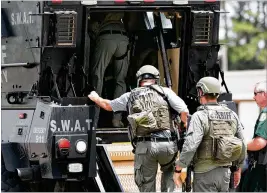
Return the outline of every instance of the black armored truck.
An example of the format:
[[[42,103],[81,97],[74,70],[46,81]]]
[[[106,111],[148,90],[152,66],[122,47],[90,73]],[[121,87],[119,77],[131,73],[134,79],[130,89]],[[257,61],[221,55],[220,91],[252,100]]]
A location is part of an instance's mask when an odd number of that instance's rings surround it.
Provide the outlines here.
[[[106,13],[124,13],[123,21],[129,40],[128,50],[124,56],[128,58],[129,64],[126,81],[128,91],[136,86],[135,72],[142,66],[146,64],[151,64],[160,69],[161,77],[161,84],[172,88],[187,104],[191,114],[195,112],[198,105],[195,83],[204,76],[224,77],[218,61],[218,53],[220,49],[219,38],[219,19],[221,14],[219,1],[213,0],[192,1],[182,0],[96,0],[76,1],[53,0],[49,1],[1,1],[1,114],[1,191],[8,191],[103,191],[124,191],[107,152],[103,145],[115,142],[129,142],[127,128],[112,128],[111,123],[111,116],[109,112],[100,112],[99,116],[94,115],[98,108],[87,96],[93,90],[91,73],[94,50],[98,43],[96,40],[95,25],[101,23]],[[113,66],[111,61],[105,72],[102,97],[112,99],[114,88]],[[225,100],[231,101],[231,95],[225,86],[227,93],[223,96]],[[124,120],[126,126],[128,121]]]

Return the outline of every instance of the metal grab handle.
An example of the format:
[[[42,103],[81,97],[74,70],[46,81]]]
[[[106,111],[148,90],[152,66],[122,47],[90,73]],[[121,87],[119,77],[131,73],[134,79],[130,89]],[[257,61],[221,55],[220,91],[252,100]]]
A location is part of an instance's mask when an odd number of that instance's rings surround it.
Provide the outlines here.
[[[29,64],[27,63],[10,63],[6,64],[1,64],[1,67],[15,67],[22,66],[26,66]]]

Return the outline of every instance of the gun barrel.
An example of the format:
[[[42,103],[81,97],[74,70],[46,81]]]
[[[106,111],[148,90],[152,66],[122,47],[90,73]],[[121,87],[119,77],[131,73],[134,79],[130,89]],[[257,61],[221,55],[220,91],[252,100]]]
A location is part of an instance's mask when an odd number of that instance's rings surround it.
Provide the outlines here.
[[[185,181],[186,184],[185,189],[186,192],[191,192],[192,187],[191,184],[192,179],[191,181],[192,166],[189,166],[187,169],[187,175]]]
[[[161,54],[163,62],[164,68],[164,72],[165,76],[166,84],[169,88],[172,86],[170,74],[169,69],[169,65],[167,57],[167,53],[165,48],[163,36],[161,28],[159,31],[159,35],[160,49]]]

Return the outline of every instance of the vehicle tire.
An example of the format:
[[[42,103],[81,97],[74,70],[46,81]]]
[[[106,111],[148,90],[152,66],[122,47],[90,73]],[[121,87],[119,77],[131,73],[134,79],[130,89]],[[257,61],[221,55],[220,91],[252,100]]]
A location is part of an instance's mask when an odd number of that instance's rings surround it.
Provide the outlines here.
[[[7,171],[3,162],[3,159],[1,162],[1,192],[22,192],[25,190],[22,187],[22,186],[21,182],[19,178],[15,173]]]

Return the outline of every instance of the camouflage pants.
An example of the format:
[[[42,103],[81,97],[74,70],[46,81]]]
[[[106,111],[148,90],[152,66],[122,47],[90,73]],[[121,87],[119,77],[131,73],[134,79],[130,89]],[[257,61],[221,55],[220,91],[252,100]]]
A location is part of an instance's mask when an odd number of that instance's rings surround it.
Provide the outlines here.
[[[196,192],[229,192],[230,177],[231,173],[230,169],[228,168],[218,167],[208,172],[202,173],[196,173],[194,174],[193,187],[193,191]]]
[[[173,192],[175,187],[173,179],[174,163],[175,159],[173,159],[176,154],[177,150],[177,143],[172,141],[168,142],[147,142],[138,142],[136,148],[134,162],[134,168],[135,182],[141,192],[156,192],[156,177],[158,168],[158,164],[160,164],[162,173],[161,180],[161,192]]]

